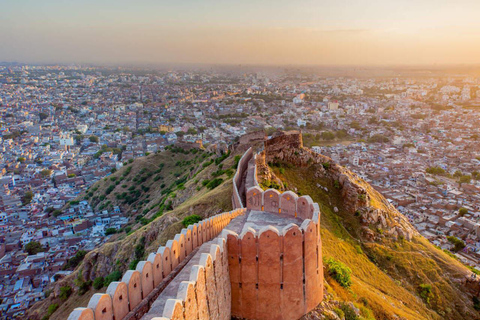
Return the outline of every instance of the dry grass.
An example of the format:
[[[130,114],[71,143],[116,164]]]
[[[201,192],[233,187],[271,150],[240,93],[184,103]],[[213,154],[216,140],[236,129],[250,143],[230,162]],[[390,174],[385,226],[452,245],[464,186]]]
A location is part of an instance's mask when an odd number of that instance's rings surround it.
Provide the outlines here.
[[[420,319],[478,319],[478,313],[472,308],[471,299],[464,291],[460,282],[468,272],[467,268],[430,244],[427,240],[421,237],[415,237],[412,242],[386,240],[369,243],[363,241],[359,233],[360,225],[358,218],[347,213],[342,208],[342,200],[338,192],[327,178],[315,179],[312,173],[313,168],[285,168],[284,174],[281,174],[279,168],[274,168],[275,174],[288,184],[290,189],[296,188],[299,194],[309,194],[321,207],[321,232],[324,257],[332,257],[342,262],[352,269],[352,278],[353,284],[349,290],[342,287],[326,274],[326,278],[336,299],[347,301],[358,301],[362,297],[368,302],[368,306],[374,313],[376,319],[394,319],[398,317],[415,320]],[[418,296],[419,284],[432,284],[434,296],[428,304]],[[371,193],[374,203],[383,206],[383,198],[377,193]],[[327,192],[317,186],[317,184],[329,188]],[[337,214],[333,212],[334,205],[340,210]]]

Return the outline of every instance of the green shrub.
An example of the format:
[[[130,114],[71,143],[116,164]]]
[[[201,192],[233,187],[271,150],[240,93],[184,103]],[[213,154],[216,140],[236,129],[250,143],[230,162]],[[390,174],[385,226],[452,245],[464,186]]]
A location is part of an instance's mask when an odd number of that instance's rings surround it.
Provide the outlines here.
[[[45,250],[45,249],[39,242],[35,241],[32,241],[25,245],[24,250],[30,255],[34,255],[38,253],[46,251]]]
[[[344,319],[347,320],[360,320],[360,318],[355,312],[355,311],[350,304],[344,303],[342,303],[340,307],[344,314]]]
[[[195,214],[193,215],[188,216],[183,219],[182,223],[184,227],[188,227],[188,226],[196,223],[202,220],[203,219],[199,216]]]
[[[114,228],[107,228],[105,231],[105,235],[107,236],[113,234],[114,234],[118,231]]]
[[[215,188],[221,184],[222,184],[224,180],[221,178],[217,178],[215,179],[214,179],[210,181],[206,184],[206,187],[211,190]]]
[[[87,252],[83,250],[79,250],[75,255],[75,256],[69,259],[63,269],[65,270],[69,270],[69,269],[73,270],[74,268],[80,264],[80,263],[84,258],[87,253]]]
[[[93,283],[93,287],[97,290],[101,289],[104,285],[105,279],[102,277],[98,277],[94,279]]]
[[[419,294],[422,299],[429,305],[430,299],[434,297],[434,295],[432,291],[432,286],[429,284],[420,284],[419,287]]]
[[[480,301],[478,297],[474,296],[472,297],[472,301],[474,305],[474,309],[478,311],[480,311]]]
[[[460,251],[465,248],[466,245],[465,245],[464,241],[461,240],[453,236],[448,236],[447,239],[450,242],[454,245],[454,251],[456,252]]]
[[[122,278],[122,274],[119,270],[115,270],[106,277],[105,276],[104,282],[104,286],[108,286],[111,282],[118,281]]]
[[[140,261],[139,259],[134,259],[134,260],[130,262],[129,266],[129,270],[135,270],[135,269],[137,265]]]
[[[64,301],[68,299],[68,298],[72,293],[73,291],[71,287],[67,285],[60,288],[60,291],[59,298]]]
[[[74,281],[75,285],[78,287],[78,295],[80,295],[80,296],[84,294],[89,290],[92,283],[92,281],[85,281],[82,276],[81,269],[77,277]]]
[[[337,314],[340,319],[344,319],[345,316],[343,310],[342,310],[339,308],[335,308],[333,311]]]
[[[325,265],[327,266],[328,272],[332,277],[334,279],[342,286],[346,288],[350,287],[352,283],[351,280],[351,269],[341,262],[337,261],[332,258],[330,258],[325,261]]]
[[[59,305],[55,303],[54,304],[50,304],[47,310],[47,317],[51,316],[59,307]]]

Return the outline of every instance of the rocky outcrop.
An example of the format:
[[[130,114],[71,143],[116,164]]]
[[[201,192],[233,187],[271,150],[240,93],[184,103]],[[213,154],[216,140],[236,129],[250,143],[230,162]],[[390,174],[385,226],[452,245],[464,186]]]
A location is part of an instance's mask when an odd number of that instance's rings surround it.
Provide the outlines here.
[[[328,178],[334,187],[341,193],[343,210],[358,217],[363,225],[372,232],[364,232],[365,238],[370,239],[380,235],[410,240],[417,232],[404,216],[400,213],[377,191],[357,175],[346,168],[337,164],[330,158],[313,152],[303,146],[301,132],[281,133],[265,142],[265,149],[262,155],[258,157],[257,165],[260,170],[267,171],[263,174],[268,178],[268,164],[279,163],[287,163],[296,167],[310,167],[315,178],[321,179]]]

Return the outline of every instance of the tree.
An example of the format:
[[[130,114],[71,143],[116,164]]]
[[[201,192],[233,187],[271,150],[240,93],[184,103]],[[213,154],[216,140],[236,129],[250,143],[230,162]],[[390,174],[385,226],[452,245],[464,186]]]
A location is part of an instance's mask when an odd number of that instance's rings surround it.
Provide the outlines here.
[[[40,173],[43,178],[47,178],[47,177],[51,176],[52,172],[52,170],[46,169],[45,169],[40,172]]]
[[[97,136],[93,135],[89,137],[90,142],[94,143],[98,143],[99,142],[99,138]]]
[[[373,143],[384,143],[389,142],[389,138],[383,135],[379,134],[376,134],[368,138],[368,142]]]
[[[54,210],[52,213],[52,214],[55,218],[59,216],[63,213],[62,211],[57,209],[58,210]]]
[[[321,135],[322,139],[327,140],[331,140],[335,139],[335,134],[329,131],[325,131],[324,133],[323,131]]]
[[[463,175],[462,171],[458,170],[456,170],[453,175],[454,178],[459,178]]]
[[[48,114],[42,112],[40,113],[39,114],[40,121],[42,121],[48,118]]]
[[[442,168],[440,167],[430,167],[426,169],[426,172],[430,174],[439,175],[443,175],[441,176],[447,175],[446,171]]]
[[[29,191],[25,192],[25,193],[22,198],[22,204],[25,205],[29,204],[33,198],[34,195],[32,191]]]
[[[338,139],[343,139],[347,137],[348,135],[346,131],[344,130],[340,130],[336,132],[336,135]]]
[[[41,252],[44,252],[45,250],[41,244],[39,242],[35,241],[32,241],[25,245],[24,249],[28,254],[29,255],[34,255]]]
[[[73,257],[69,259],[63,269],[66,270],[73,270],[84,258],[87,253],[87,252],[83,250],[79,250]]]
[[[107,228],[105,231],[105,235],[107,236],[113,234],[114,234],[118,231],[114,228]]]
[[[476,180],[480,180],[480,173],[477,171],[473,171],[471,175],[472,175],[472,178]]]
[[[460,185],[464,183],[469,183],[471,182],[471,178],[473,178],[469,175],[464,175],[460,177],[459,182]]]
[[[454,245],[454,247],[453,251],[456,252],[461,251],[466,246],[464,242],[464,241],[461,240],[453,236],[449,236],[448,235],[447,240]]]
[[[468,209],[462,207],[462,208],[459,209],[459,213],[462,217],[466,215],[467,213],[468,215]]]

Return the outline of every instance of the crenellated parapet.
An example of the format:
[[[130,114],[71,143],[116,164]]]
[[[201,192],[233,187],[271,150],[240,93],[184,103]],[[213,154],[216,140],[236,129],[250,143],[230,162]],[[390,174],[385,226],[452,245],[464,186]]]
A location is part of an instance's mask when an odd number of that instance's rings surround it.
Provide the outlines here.
[[[322,246],[320,234],[320,212],[318,204],[309,196],[299,196],[292,191],[280,192],[274,189],[263,190],[259,187],[257,179],[256,156],[250,147],[241,158],[233,182],[232,203],[235,210],[214,216],[184,229],[167,243],[148,255],[147,259],[138,263],[135,270],[128,270],[119,282],[112,282],[104,293],[98,293],[92,296],[87,308],[77,308],[70,315],[69,320],[169,320],[214,319],[227,320],[233,317],[246,319],[277,320],[298,319],[315,308],[323,300],[323,277]],[[291,136],[293,143],[298,143],[296,136]]]
[[[232,295],[232,316],[247,319],[297,319],[314,309],[323,300],[323,274],[322,247],[320,235],[320,207],[308,196],[299,197],[293,192],[289,191],[282,193],[273,189],[264,191],[257,186],[247,189],[247,204],[248,216],[245,224],[239,233],[225,229],[222,234],[227,238],[227,247]]]
[[[69,315],[68,320],[104,320],[137,319],[139,314],[146,313],[139,309],[143,303],[147,306],[145,311],[148,311],[150,304],[160,293],[159,287],[165,287],[179,271],[181,264],[185,265],[187,260],[191,259],[195,254],[196,250],[206,242],[217,241],[209,256],[205,258],[206,265],[201,265],[202,270],[208,270],[210,265],[214,268],[215,264],[221,267],[221,262],[217,262],[224,253],[225,245],[215,239],[230,221],[241,215],[245,214],[246,209],[238,209],[228,212],[222,213],[185,228],[164,246],[159,247],[157,251],[149,254],[147,260],[138,262],[135,270],[129,270],[125,273],[120,281],[110,283],[105,293],[97,293],[92,296],[86,308],[77,308]],[[169,301],[167,310],[175,310],[176,302]],[[224,269],[222,274],[228,279],[228,269]],[[164,316],[172,318],[167,312]],[[151,295],[157,289],[157,295]],[[188,285],[184,289],[188,291]],[[226,304],[222,299],[222,305]]]
[[[313,219],[315,213],[319,214],[319,207],[317,203],[314,203],[311,197],[307,195],[301,196],[300,197],[290,190],[282,193],[274,189],[268,189],[264,191],[259,186],[255,186],[248,189],[246,193],[247,205],[247,209],[267,212],[272,213],[281,213],[287,216],[297,217],[303,219]]]
[[[207,252],[200,253],[199,262],[188,269],[188,279],[180,282],[177,287],[174,297],[167,299],[163,302],[163,309],[161,312],[161,317],[151,317],[147,314],[146,318],[154,320],[164,320],[213,319],[226,320],[230,319],[230,309],[231,293],[228,278],[228,263],[226,249],[226,239],[222,237],[218,237],[213,243],[207,245]]]

